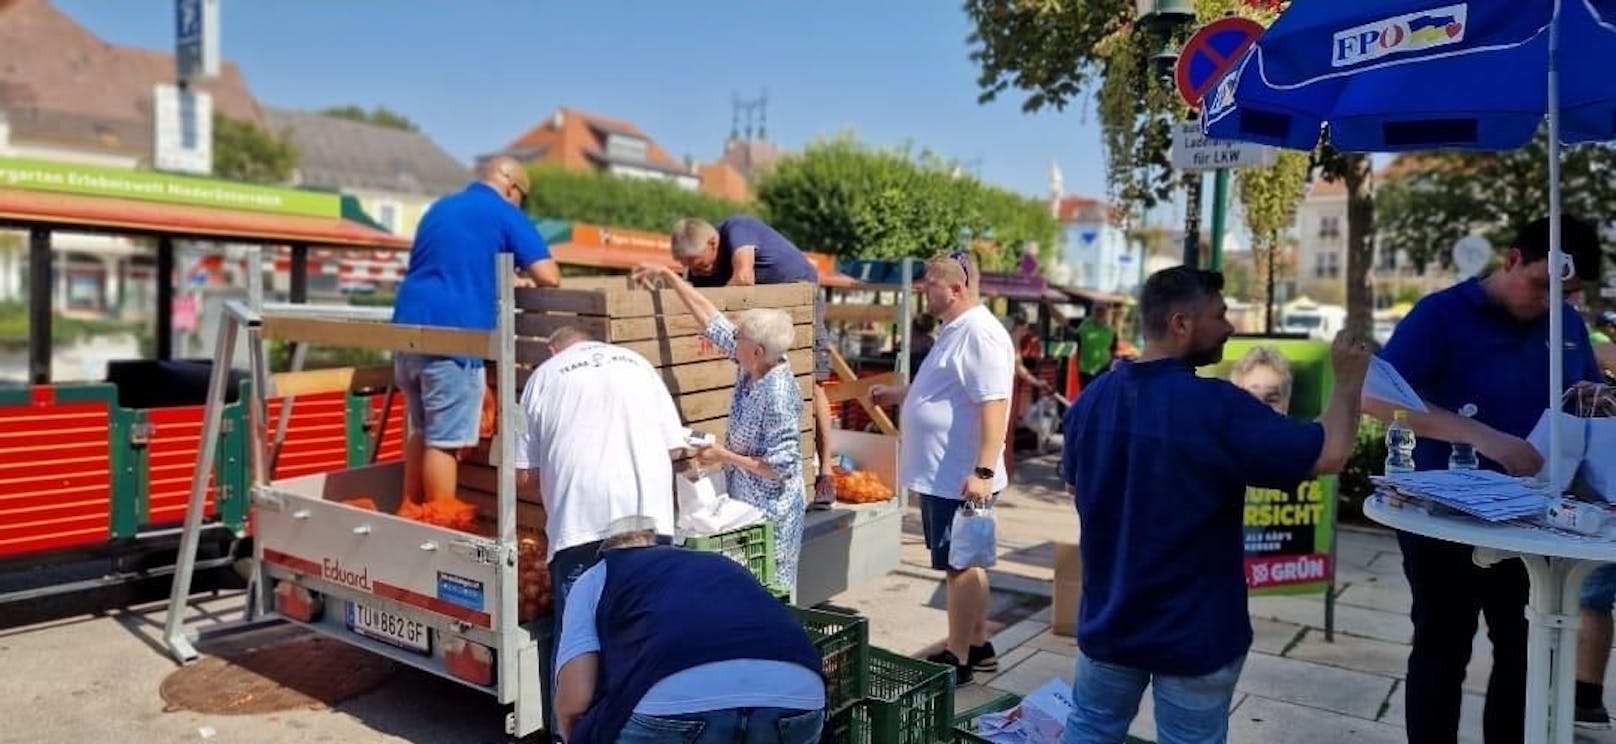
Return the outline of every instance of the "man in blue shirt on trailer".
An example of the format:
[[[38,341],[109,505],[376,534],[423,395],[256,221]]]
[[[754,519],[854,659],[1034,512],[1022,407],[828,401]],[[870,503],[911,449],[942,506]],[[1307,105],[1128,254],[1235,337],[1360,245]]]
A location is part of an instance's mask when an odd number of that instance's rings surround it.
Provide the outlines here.
[[[1429,412],[1408,412],[1418,442],[1413,456],[1418,470],[1446,470],[1452,442],[1470,443],[1480,456],[1480,466],[1522,477],[1542,471],[1543,457],[1525,440],[1547,407],[1542,391],[1549,385],[1549,219],[1540,219],[1522,228],[1506,252],[1501,266],[1484,278],[1468,280],[1422,299],[1398,325],[1382,355],[1424,400]],[[1528,580],[1523,564],[1515,558],[1484,568],[1474,565],[1470,546],[1400,532],[1398,538],[1412,595],[1413,640],[1405,689],[1409,742],[1455,742],[1464,680],[1480,611],[1486,617],[1493,662],[1483,717],[1483,737],[1488,744],[1520,741],[1524,734]],[[1601,378],[1584,323],[1574,308],[1567,304],[1551,309],[1564,317],[1562,388]],[[1589,224],[1568,215],[1562,218],[1562,251],[1572,259],[1574,274],[1563,283],[1567,297],[1581,290],[1582,278],[1598,279],[1600,257],[1598,232]],[[1365,401],[1366,412],[1386,421],[1392,419],[1392,406],[1376,401]],[[1477,407],[1474,417],[1454,413],[1469,403]]]
[[[1247,608],[1243,516],[1247,486],[1290,490],[1309,478],[1342,470],[1354,445],[1369,351],[1366,343],[1342,332],[1331,347],[1335,386],[1325,411],[1315,423],[1287,418],[1226,380],[1197,376],[1196,369],[1219,361],[1233,328],[1227,319],[1220,274],[1181,266],[1155,273],[1146,281],[1140,304],[1146,346],[1137,362],[1121,361],[1086,388],[1066,417],[1062,472],[1080,513],[1083,580],[1077,635],[1080,654],[1076,665],[1072,711],[1064,731],[1064,744],[1112,744],[1124,740],[1147,684],[1153,687],[1156,728],[1162,742],[1225,742],[1231,701],[1253,634]]]
[[[516,264],[540,287],[560,286],[560,273],[547,245],[522,209],[531,187],[526,170],[512,158],[502,156],[491,159],[481,167],[480,178],[460,193],[440,199],[426,213],[417,228],[405,276],[398,287],[392,319],[394,323],[487,331],[496,327],[496,253],[514,253]],[[411,502],[444,501],[454,498],[457,478],[456,450],[477,444],[484,384],[483,360],[404,353],[394,355],[395,385],[404,393],[409,420],[409,435],[405,449],[404,497]]]

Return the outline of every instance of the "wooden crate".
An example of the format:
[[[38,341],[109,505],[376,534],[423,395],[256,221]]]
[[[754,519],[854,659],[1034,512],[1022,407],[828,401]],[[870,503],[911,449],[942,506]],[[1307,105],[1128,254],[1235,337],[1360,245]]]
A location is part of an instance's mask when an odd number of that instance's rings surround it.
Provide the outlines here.
[[[652,291],[633,287],[626,277],[566,278],[563,289],[517,289],[516,294],[516,381],[522,387],[534,368],[548,358],[547,336],[564,325],[584,330],[598,340],[628,348],[646,357],[661,375],[686,426],[722,438],[727,430],[729,406],[738,367],[704,338],[703,330],[671,290]],[[797,333],[788,357],[805,402],[800,424],[805,473],[811,467],[813,448],[812,389],[815,285],[805,283],[753,287],[729,287],[698,290],[729,316],[751,308],[775,308],[789,313]],[[475,469],[489,463],[488,442],[462,459],[462,480],[486,478]]]

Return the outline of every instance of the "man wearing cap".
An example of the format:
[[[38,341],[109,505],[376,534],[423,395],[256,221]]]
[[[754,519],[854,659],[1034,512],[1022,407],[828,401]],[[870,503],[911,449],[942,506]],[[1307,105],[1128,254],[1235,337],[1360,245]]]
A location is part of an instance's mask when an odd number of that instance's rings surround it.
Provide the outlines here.
[[[723,555],[654,545],[655,531],[643,529],[616,533],[601,546],[602,560],[580,577],[561,622],[555,707],[561,736],[570,744],[672,741],[747,744],[809,744],[820,740],[826,695],[820,654],[785,605],[770,595],[746,569]]]
[[[504,156],[491,159],[481,168],[480,179],[461,192],[438,200],[427,212],[417,228],[405,275],[397,290],[392,323],[488,331],[496,327],[496,253],[513,253],[517,263],[537,286],[559,287],[560,273],[546,243],[521,209],[530,188],[527,172],[515,160]],[[453,501],[457,479],[457,450],[477,444],[485,380],[482,359],[399,353],[394,358],[395,384],[404,393],[409,422],[405,456],[404,494],[408,501]]]

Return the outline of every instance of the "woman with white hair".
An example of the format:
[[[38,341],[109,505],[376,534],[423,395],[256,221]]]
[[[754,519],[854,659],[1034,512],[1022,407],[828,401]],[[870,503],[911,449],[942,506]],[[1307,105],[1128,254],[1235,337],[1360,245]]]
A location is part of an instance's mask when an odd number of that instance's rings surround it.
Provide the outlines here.
[[[1280,414],[1288,414],[1293,378],[1289,362],[1275,347],[1257,346],[1250,349],[1233,367],[1230,373],[1230,382],[1245,390]]]
[[[705,448],[696,455],[703,466],[723,465],[730,496],[760,509],[773,526],[775,545],[775,587],[788,590],[795,587],[806,503],[800,440],[804,401],[802,392],[785,356],[796,337],[790,314],[774,309],[751,309],[738,314],[733,322],[670,267],[660,264],[647,264],[634,272],[634,279],[648,286],[657,283],[672,289],[705,330],[705,336],[739,365],[724,444]]]

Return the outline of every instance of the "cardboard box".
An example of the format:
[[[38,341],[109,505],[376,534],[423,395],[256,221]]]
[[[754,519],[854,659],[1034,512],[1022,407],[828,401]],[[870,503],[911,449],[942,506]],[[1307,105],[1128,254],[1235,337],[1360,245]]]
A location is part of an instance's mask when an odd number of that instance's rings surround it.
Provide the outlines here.
[[[1082,565],[1078,544],[1054,543],[1054,572],[1051,631],[1057,636],[1076,637],[1079,602],[1081,593]]]

